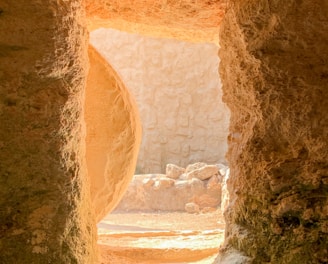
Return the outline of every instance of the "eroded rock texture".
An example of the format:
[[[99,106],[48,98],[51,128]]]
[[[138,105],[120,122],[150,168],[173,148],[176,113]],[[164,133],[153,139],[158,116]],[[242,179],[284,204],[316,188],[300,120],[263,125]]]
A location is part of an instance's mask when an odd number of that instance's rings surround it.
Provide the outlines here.
[[[141,140],[141,126],[138,112],[136,106],[129,93],[117,74],[100,54],[90,45],[89,50],[90,69],[87,83],[85,105],[85,117],[87,134],[86,139],[86,156],[88,172],[91,188],[91,197],[96,216],[98,222],[117,205],[128,186],[133,176],[136,164],[138,152]]]
[[[224,98],[231,110],[230,145],[228,156],[231,168],[230,185],[231,202],[226,213],[227,226],[225,248],[221,249],[224,255],[216,263],[277,263],[281,264],[320,263],[328,263],[328,129],[328,99],[327,95],[328,71],[327,63],[328,59],[328,3],[324,1],[284,1],[233,1],[221,27],[221,61],[220,72],[223,80]],[[235,261],[228,252],[236,252]]]
[[[86,0],[86,5],[89,29],[93,30],[101,27],[114,28],[124,31],[134,33],[139,33],[144,35],[160,37],[173,38],[182,40],[208,42],[218,42],[218,27],[225,13],[227,0],[198,0],[194,1],[186,0],[162,0],[158,1],[148,0],[141,0],[137,1],[131,0]]]
[[[0,263],[6,264],[19,263],[82,263],[89,264],[94,262],[92,251],[95,236],[93,225],[90,220],[89,189],[85,171],[84,156],[84,139],[81,132],[83,96],[87,64],[87,36],[84,24],[84,13],[79,0],[65,1],[14,1],[0,0],[0,158]]]

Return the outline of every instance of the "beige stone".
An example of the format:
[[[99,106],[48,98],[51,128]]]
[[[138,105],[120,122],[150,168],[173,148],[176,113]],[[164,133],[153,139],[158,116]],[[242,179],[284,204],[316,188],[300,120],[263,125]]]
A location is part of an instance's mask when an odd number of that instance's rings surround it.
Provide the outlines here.
[[[203,167],[207,165],[206,163],[202,162],[197,162],[193,164],[189,164],[186,168],[185,172],[188,173],[192,171],[196,170]]]
[[[229,167],[223,164],[217,164],[216,166],[218,167],[220,175],[223,176],[225,176],[227,171],[229,168]]]
[[[195,178],[191,180],[176,180],[169,178],[162,174],[146,174],[144,175],[135,175],[126,193],[123,197],[116,209],[116,211],[147,211],[145,212],[154,211],[185,211],[185,204],[192,201],[193,197],[199,197],[206,194],[218,202],[214,205],[219,207],[220,193],[214,193],[212,189],[207,189],[205,182]]]
[[[214,207],[204,207],[201,211],[201,213],[205,213],[203,214],[214,212],[218,209]]]
[[[154,186],[155,182],[155,180],[151,179],[144,179],[143,182],[143,186],[144,184],[145,188],[150,188]]]
[[[166,167],[166,176],[173,179],[178,179],[185,171],[185,169],[180,167],[173,164],[167,164]]]
[[[189,180],[187,179],[187,175],[188,174],[184,173],[180,175],[179,179],[182,180]]]
[[[126,190],[133,176],[135,168],[141,137],[141,128],[138,111],[134,102],[129,92],[116,73],[94,48],[90,47],[89,49],[90,69],[87,83],[85,107],[86,133],[86,155],[87,165],[91,186],[91,196],[96,216],[97,221],[99,221],[116,206],[119,201]]]
[[[175,181],[172,179],[164,178],[162,178],[155,181],[154,189],[165,189],[171,187],[175,184]]]
[[[196,203],[199,207],[201,209],[206,208],[204,207],[208,207],[217,208],[219,205],[220,207],[220,197],[214,197],[206,193],[203,194],[194,196],[192,200],[192,202]]]
[[[323,214],[321,205],[327,204],[327,191],[320,183],[324,177],[323,170],[327,171],[328,151],[327,130],[328,125],[327,68],[323,63],[328,57],[327,35],[328,25],[321,21],[327,21],[328,5],[311,1],[251,1],[237,0],[232,3],[220,28],[221,62],[220,69],[224,90],[224,99],[232,111],[230,128],[228,158],[231,171],[228,186],[230,202],[225,214],[226,220],[226,242],[221,252],[228,259],[231,250],[249,259],[237,263],[327,263],[327,235],[319,235],[327,215]],[[306,214],[303,220],[303,213],[311,207],[317,212],[314,218]],[[220,264],[231,262],[223,261],[221,256]]]
[[[218,174],[218,169],[216,165],[206,165],[206,166],[196,169],[187,173],[187,179],[197,178],[201,180],[206,180],[213,176]]]
[[[207,189],[207,194],[208,194],[213,197],[217,199],[218,198],[220,198],[220,202],[221,202],[222,190],[222,186],[221,182],[218,177],[217,175],[213,176],[208,180],[206,187]]]
[[[195,194],[199,194],[202,193],[206,191],[205,183],[199,179],[197,178],[193,178],[186,181],[190,184],[191,187],[191,191]]]
[[[223,213],[227,208],[229,204],[229,199],[228,182],[230,174],[230,169],[227,169],[227,170],[223,179],[221,187],[221,209]]]
[[[199,213],[200,211],[200,210],[199,206],[195,203],[187,203],[185,206],[185,211],[192,214],[195,213]]]

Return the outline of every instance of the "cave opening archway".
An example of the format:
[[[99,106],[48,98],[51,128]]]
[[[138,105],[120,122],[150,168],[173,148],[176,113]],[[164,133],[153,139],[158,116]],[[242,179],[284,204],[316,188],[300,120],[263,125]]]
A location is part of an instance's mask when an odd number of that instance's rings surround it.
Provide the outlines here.
[[[136,24],[138,30],[152,32],[159,31],[163,34],[190,39],[196,34],[198,38],[218,33],[219,13],[215,6],[222,1],[109,1],[104,0],[40,1],[2,1],[0,13],[1,56],[0,71],[1,165],[1,247],[5,249],[0,257],[2,262],[43,263],[51,261],[61,263],[94,263],[94,228],[84,161],[83,100],[88,65],[87,52],[88,37],[84,4],[87,3],[87,15],[93,25],[116,21],[113,25],[133,28]],[[220,42],[222,50],[221,74],[224,85],[224,97],[232,111],[228,153],[231,170],[230,186],[235,188],[227,217],[226,243],[223,252],[227,256],[218,263],[230,263],[233,254],[240,263],[327,263],[327,236],[328,230],[327,181],[327,125],[327,60],[328,5],[323,1],[282,1],[233,0],[221,26]],[[125,187],[118,176],[108,179],[111,195],[98,195],[100,203],[110,204]]]
[[[167,213],[159,213],[154,217],[163,216],[157,220],[166,219],[170,216],[174,223],[176,217],[184,217],[190,219],[188,227],[193,225],[194,232],[201,232],[204,228],[223,227],[220,208],[221,196],[222,173],[225,162],[226,142],[228,127],[229,113],[222,101],[221,83],[218,74],[218,46],[210,43],[196,43],[160,38],[153,38],[112,30],[101,29],[91,33],[91,42],[109,63],[114,66],[136,99],[143,123],[144,144],[142,145],[136,174],[145,173],[155,174],[150,177],[156,177],[155,173],[165,173],[166,164],[171,163],[186,167],[190,164],[201,161],[210,164],[220,164],[209,185],[208,178],[198,182],[203,187],[194,191],[195,180],[187,183],[183,180],[165,178],[177,183],[177,188],[183,187],[177,197],[178,189],[155,191],[156,195],[152,197],[150,193],[145,194],[149,198],[144,201],[138,201],[137,197],[123,199],[123,204],[128,200],[135,200],[133,205],[125,204],[123,210],[142,211],[148,211],[148,218],[153,216],[149,211],[153,212],[162,211]],[[203,213],[199,216],[184,214],[185,204],[193,202]],[[216,252],[219,242],[215,247],[198,250],[197,257],[204,257],[212,251]],[[162,182],[155,180],[153,192]],[[207,225],[201,225],[196,221],[211,222]],[[128,190],[129,196],[134,195],[131,191],[135,186]],[[100,226],[114,227],[102,222]],[[135,214],[122,216],[132,218]],[[111,221],[107,215],[106,223]],[[200,252],[208,252],[203,256]],[[222,229],[220,235],[219,241],[222,237]],[[156,150],[159,146],[163,150]],[[169,195],[170,199],[164,199]],[[195,231],[201,226],[201,230]]]

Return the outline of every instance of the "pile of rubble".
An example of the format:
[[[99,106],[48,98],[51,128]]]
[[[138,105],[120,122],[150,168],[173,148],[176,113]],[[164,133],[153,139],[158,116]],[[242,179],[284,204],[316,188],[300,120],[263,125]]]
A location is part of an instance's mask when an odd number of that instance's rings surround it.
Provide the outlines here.
[[[114,211],[141,211],[145,212],[152,211],[186,211],[190,213],[208,212],[216,210],[219,207],[225,207],[227,196],[227,192],[225,184],[229,174],[229,167],[222,164],[210,165],[200,162],[186,166],[186,168],[182,168],[173,164],[166,165],[166,174],[149,174],[135,175],[126,193],[117,207]]]

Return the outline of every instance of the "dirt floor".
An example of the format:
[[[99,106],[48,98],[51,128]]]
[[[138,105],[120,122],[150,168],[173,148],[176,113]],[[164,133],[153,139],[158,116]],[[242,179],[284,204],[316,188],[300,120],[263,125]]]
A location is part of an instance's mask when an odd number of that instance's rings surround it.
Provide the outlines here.
[[[218,251],[219,246],[223,242],[224,224],[221,211],[218,210],[213,212],[196,214],[189,214],[184,212],[128,213],[112,213],[105,217],[98,225],[98,242],[101,258],[100,264],[129,264],[136,263],[140,264],[155,263],[181,263],[208,264],[213,263]]]

